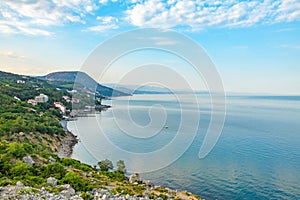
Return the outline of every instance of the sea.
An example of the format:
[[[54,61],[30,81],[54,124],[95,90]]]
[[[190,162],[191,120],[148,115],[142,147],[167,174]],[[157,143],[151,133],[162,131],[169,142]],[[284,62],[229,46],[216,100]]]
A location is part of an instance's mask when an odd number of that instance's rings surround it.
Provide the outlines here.
[[[75,121],[68,122],[68,129],[80,138],[80,142],[74,147],[73,158],[92,165],[96,165],[98,161],[106,158],[112,160],[115,164],[118,159],[124,160],[130,170],[138,169],[143,179],[149,180],[156,185],[168,187],[172,189],[192,192],[207,200],[222,199],[300,199],[300,96],[279,96],[245,95],[235,94],[226,96],[226,105],[225,122],[221,133],[215,145],[206,157],[199,159],[199,149],[203,143],[212,119],[211,97],[206,94],[197,94],[197,104],[191,101],[192,97],[187,94],[181,94],[183,99],[173,94],[142,94],[129,97],[118,97],[104,103],[112,105],[112,108],[92,116],[79,118]],[[194,121],[198,118],[194,116],[199,116],[199,121],[196,127]],[[164,151],[164,147],[171,146],[168,151]],[[180,140],[174,138],[180,133]]]

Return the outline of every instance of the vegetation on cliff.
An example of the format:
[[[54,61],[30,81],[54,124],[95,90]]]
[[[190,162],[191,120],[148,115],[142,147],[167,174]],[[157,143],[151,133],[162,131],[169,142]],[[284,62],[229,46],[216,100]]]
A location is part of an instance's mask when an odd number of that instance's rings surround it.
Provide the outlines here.
[[[155,187],[148,182],[144,182],[140,180],[130,181],[125,175],[126,171],[125,162],[120,160],[116,163],[117,169],[115,170],[112,162],[108,160],[99,161],[98,167],[94,166],[93,167],[70,158],[60,158],[56,153],[62,145],[62,142],[68,133],[63,128],[60,122],[62,115],[58,109],[53,106],[53,102],[60,101],[64,103],[70,110],[70,104],[64,101],[62,97],[69,94],[65,91],[59,90],[45,81],[25,76],[21,76],[8,73],[0,72],[0,187],[12,187],[21,183],[32,188],[26,189],[25,194],[27,190],[36,191],[45,190],[57,194],[63,189],[65,184],[69,184],[75,191],[80,192],[83,199],[89,199],[93,198],[92,191],[103,188],[108,190],[112,195],[128,195],[140,197],[145,196],[151,199],[159,198],[164,199],[173,198],[190,199],[190,194],[179,193],[163,188]],[[49,96],[49,101],[33,105],[26,101],[41,93],[45,94]],[[192,198],[197,198],[193,194]],[[21,186],[21,190],[25,190]]]

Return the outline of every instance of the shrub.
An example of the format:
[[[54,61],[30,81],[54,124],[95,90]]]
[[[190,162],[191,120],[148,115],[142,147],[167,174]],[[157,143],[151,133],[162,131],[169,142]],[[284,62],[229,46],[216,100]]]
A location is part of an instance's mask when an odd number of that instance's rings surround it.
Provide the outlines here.
[[[107,159],[104,160],[99,162],[98,163],[99,166],[101,171],[108,171],[113,169],[113,165],[112,161],[111,161]]]
[[[44,177],[48,177],[52,176],[58,179],[60,179],[65,176],[66,172],[66,171],[62,165],[56,162],[55,163],[49,164],[46,166],[45,171]]]

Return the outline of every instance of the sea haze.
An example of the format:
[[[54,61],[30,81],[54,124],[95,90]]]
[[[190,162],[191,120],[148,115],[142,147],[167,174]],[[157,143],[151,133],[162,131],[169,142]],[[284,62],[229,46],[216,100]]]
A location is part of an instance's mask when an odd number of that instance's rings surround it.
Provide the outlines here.
[[[217,144],[207,157],[200,160],[198,156],[200,146],[206,133],[210,118],[210,101],[208,96],[204,94],[199,94],[201,120],[197,134],[192,144],[182,156],[172,164],[160,170],[141,175],[144,179],[148,179],[158,185],[163,185],[175,189],[191,191],[206,199],[300,199],[300,97],[244,96],[237,96],[227,97],[227,109],[225,126]],[[111,141],[117,146],[128,151],[137,152],[147,152],[156,150],[169,143],[176,134],[180,121],[181,110],[179,104],[172,95],[166,94],[162,95],[135,95],[130,98],[130,114],[138,125],[145,126],[150,122],[148,111],[154,105],[160,105],[165,108],[167,115],[166,123],[169,128],[164,128],[155,136],[148,138],[132,138],[119,129],[114,120],[113,109],[126,111],[127,98],[119,98],[112,101],[113,107],[107,111],[97,115],[93,118],[80,118],[76,121],[69,122],[68,127],[73,133],[78,135],[81,141],[75,148],[72,157],[90,164],[96,164],[99,159],[110,158],[110,153],[99,151],[99,145],[105,145],[99,133],[99,127]],[[195,112],[192,106],[183,107],[190,112]],[[132,162],[129,157],[124,157],[125,163]],[[92,120],[97,120],[99,126],[91,124]],[[189,104],[188,95],[182,103]]]

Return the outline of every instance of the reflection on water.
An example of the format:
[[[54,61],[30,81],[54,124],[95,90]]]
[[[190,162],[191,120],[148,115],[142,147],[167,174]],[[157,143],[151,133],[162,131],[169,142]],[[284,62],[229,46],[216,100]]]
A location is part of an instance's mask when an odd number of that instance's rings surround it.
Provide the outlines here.
[[[203,95],[199,95],[201,118],[196,138],[186,152],[173,164],[163,169],[142,175],[144,178],[158,184],[181,190],[188,190],[208,199],[300,199],[300,98],[288,97],[262,97],[228,97],[226,122],[221,137],[213,150],[205,159],[199,160],[198,155],[199,149],[206,132],[210,118],[210,99]],[[160,131],[150,138],[135,138],[124,133],[116,126],[112,109],[125,109],[126,100],[122,98],[113,101],[113,108],[98,115],[94,118],[81,118],[75,122],[69,122],[68,128],[80,137],[82,142],[75,147],[73,157],[87,163],[94,164],[100,159],[104,158],[117,157],[113,152],[99,152],[99,145],[105,145],[99,133],[100,127],[112,143],[125,150],[133,152],[149,152],[161,148],[172,140],[175,136],[180,123],[180,105],[173,96],[165,95],[135,95],[130,102],[130,113],[134,121],[142,127],[150,123],[148,109],[154,105],[161,105],[166,109],[167,115],[166,123],[169,127]],[[189,112],[196,112],[188,97],[181,104]],[[123,158],[127,163],[131,162],[131,158]],[[158,160],[165,159],[162,155]],[[181,146],[180,141],[176,145]],[[84,147],[88,147],[89,151]]]

